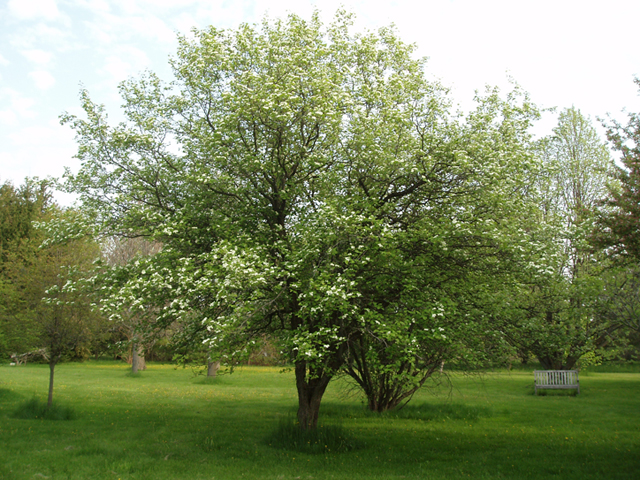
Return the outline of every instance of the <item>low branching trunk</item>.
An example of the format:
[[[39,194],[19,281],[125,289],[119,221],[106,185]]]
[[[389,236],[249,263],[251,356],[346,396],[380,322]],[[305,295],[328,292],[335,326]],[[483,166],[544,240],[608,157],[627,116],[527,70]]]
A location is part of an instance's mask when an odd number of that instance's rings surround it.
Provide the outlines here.
[[[443,351],[435,350],[429,355],[424,355],[420,362],[406,360],[402,362],[396,362],[394,358],[389,358],[387,349],[383,345],[368,341],[366,337],[362,337],[353,341],[350,346],[349,360],[343,369],[359,386],[367,398],[367,405],[369,410],[381,413],[395,408],[408,402],[412,397],[436,371],[443,372],[444,366]],[[378,361],[371,361],[371,346],[377,351]],[[391,365],[396,365],[395,369],[391,371]]]
[[[406,404],[412,397],[436,371],[440,369],[442,364],[438,362],[425,369],[417,369],[410,372],[394,372],[387,374],[377,375],[373,375],[360,385],[365,384],[367,388],[363,391],[367,397],[367,403],[369,410],[380,413],[397,408],[399,406]]]
[[[579,359],[579,356],[569,356],[564,359],[564,355],[554,356],[548,355],[544,356],[540,355],[537,357],[543,369],[548,370],[571,370],[575,365]]]
[[[322,398],[332,376],[328,375],[322,371],[316,371],[307,368],[307,362],[302,361],[298,361],[295,366],[296,384],[298,393],[299,405],[297,417],[299,425],[301,429],[308,430],[317,428],[320,406]]]

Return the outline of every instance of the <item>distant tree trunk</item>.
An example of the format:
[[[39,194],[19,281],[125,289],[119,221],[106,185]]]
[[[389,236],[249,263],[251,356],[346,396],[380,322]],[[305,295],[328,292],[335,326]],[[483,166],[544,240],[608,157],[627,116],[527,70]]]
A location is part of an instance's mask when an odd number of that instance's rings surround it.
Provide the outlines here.
[[[132,343],[132,373],[134,374],[141,370],[146,370],[146,364],[144,356],[142,353],[142,346],[137,343]]]
[[[219,360],[217,361],[208,361],[207,377],[214,378],[215,378],[220,367],[220,362]]]
[[[47,405],[50,409],[52,405],[53,396],[54,380],[54,372],[56,364],[55,360],[52,355],[52,357],[49,363],[50,371],[49,382],[48,401]]]
[[[297,416],[300,428],[304,430],[308,430],[317,428],[318,419],[321,400],[328,384],[332,377],[328,375],[320,373],[315,376],[313,371],[307,372],[307,363],[299,360],[295,365],[296,383],[299,401],[299,407]]]

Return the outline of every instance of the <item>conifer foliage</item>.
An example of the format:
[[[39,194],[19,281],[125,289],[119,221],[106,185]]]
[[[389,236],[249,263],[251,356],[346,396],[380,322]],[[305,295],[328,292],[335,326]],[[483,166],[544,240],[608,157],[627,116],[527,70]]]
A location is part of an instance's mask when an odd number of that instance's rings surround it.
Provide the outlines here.
[[[610,197],[606,203],[607,209],[601,218],[601,224],[602,230],[596,234],[598,244],[612,248],[614,254],[630,258],[637,262],[640,258],[640,113],[629,113],[627,125],[614,121],[607,127],[607,136],[614,149],[620,152],[621,166],[617,166],[615,176],[617,183],[612,185],[609,192]],[[635,82],[640,88],[640,78],[636,78]]]

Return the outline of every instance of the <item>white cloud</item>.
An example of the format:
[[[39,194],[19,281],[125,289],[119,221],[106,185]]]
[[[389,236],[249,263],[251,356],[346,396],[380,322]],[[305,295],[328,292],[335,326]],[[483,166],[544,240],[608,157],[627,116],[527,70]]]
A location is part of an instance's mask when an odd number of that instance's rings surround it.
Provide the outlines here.
[[[10,63],[9,61],[0,54],[0,65],[5,66],[9,65]]]
[[[139,3],[143,9],[155,8],[160,9],[169,10],[174,9],[177,7],[183,8],[190,7],[194,4],[205,3],[210,3],[209,0],[181,0],[179,3],[174,0],[139,0],[138,4]],[[128,0],[124,0],[125,2]]]
[[[127,16],[139,14],[143,11],[142,9],[135,0],[112,0],[114,4],[116,4],[119,9],[121,14],[123,14]]]
[[[0,124],[7,125],[15,125],[17,122],[18,118],[14,111],[9,109],[5,110],[0,110]]]
[[[0,105],[8,105],[8,107],[0,111],[0,122],[6,125],[15,125],[21,118],[32,119],[38,115],[31,109],[36,103],[34,99],[28,97],[24,97],[21,93],[15,90],[7,88],[3,88],[0,92]]]
[[[53,57],[53,53],[42,50],[36,49],[29,50],[25,50],[21,52],[29,61],[38,65],[44,66],[50,63],[50,62]]]
[[[73,141],[73,135],[69,129],[56,123],[48,122],[50,123],[31,125],[17,130],[8,135],[9,139],[14,146],[31,146],[35,147],[39,145],[66,145],[69,140]]]
[[[77,170],[79,162],[71,157],[77,152],[77,147],[73,139],[74,135],[73,131],[67,127],[59,125],[57,121],[53,119],[43,124],[34,124],[21,128],[16,128],[6,136],[7,141],[0,145],[0,162],[3,166],[2,180],[10,180],[16,185],[22,183],[25,177],[37,176],[41,178],[49,176],[57,177],[63,174],[65,165]],[[64,203],[72,203],[72,198]]]
[[[55,79],[49,72],[42,70],[32,71],[28,75],[34,82],[37,88],[41,90],[46,90],[52,87],[55,83]]]
[[[199,24],[191,14],[186,12],[183,12],[173,19],[173,24],[178,32],[183,35],[187,35],[193,27],[197,27]]]
[[[12,108],[18,112],[18,116],[25,118],[35,118],[38,114],[31,109],[36,103],[34,99],[20,96],[16,96],[16,97],[12,99]]]
[[[109,22],[105,22],[99,20],[95,22],[88,21],[84,23],[89,33],[90,38],[92,42],[102,47],[106,47],[112,44],[116,40],[116,35],[112,33],[112,29]]]
[[[37,23],[34,26],[17,30],[10,36],[10,44],[20,50],[33,50],[44,44],[48,48],[62,51],[76,49],[81,45],[70,42],[72,35],[71,30],[66,28],[62,29],[51,27],[43,23]]]
[[[95,13],[93,18],[85,22],[88,31],[90,36],[103,47],[109,45],[134,41],[138,42],[140,38],[143,39],[151,40],[157,43],[172,44],[175,39],[175,31],[170,27],[160,17],[143,12],[138,15],[118,15],[108,12],[100,11]]]
[[[76,7],[80,7],[88,10],[94,13],[105,12],[110,11],[110,2],[105,0],[71,0],[71,3]]]
[[[110,76],[115,82],[119,82],[125,79],[129,76],[133,74],[135,70],[131,63],[124,61],[118,56],[110,56],[105,59],[105,64],[102,70]]]
[[[243,22],[251,23],[259,20],[255,14],[255,4],[246,0],[232,2],[206,2],[199,5],[194,16],[198,19],[198,27],[201,28],[211,24],[223,28],[232,28]]]
[[[175,38],[175,33],[161,20],[158,17],[147,15],[145,16],[140,16],[132,17],[126,20],[126,27],[129,31],[133,31],[139,34],[140,36],[166,43],[172,43]]]
[[[17,18],[27,20],[37,18],[44,18],[48,20],[52,20],[58,18],[60,15],[55,0],[9,0],[7,5],[11,13]]]
[[[131,76],[135,75],[142,70],[149,66],[150,62],[145,52],[134,47],[124,46],[118,48],[110,55],[104,59],[104,66],[100,69],[100,73],[108,75],[107,82],[113,84],[118,83]]]

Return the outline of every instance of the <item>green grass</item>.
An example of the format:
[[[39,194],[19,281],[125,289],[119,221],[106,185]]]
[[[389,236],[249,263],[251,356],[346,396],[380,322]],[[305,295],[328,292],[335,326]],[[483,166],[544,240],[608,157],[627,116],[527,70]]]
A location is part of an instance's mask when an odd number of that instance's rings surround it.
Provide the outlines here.
[[[296,452],[311,454],[323,454],[342,453],[363,448],[364,444],[356,439],[341,425],[326,425],[320,424],[315,430],[301,430],[296,422],[291,419],[282,419],[272,434],[267,437],[266,444],[275,448],[279,448]]]
[[[591,373],[581,377],[581,394],[577,396],[558,395],[534,396],[532,371],[498,372],[483,376],[453,375],[451,388],[419,392],[403,410],[377,415],[366,411],[360,398],[348,395],[353,390],[341,380],[330,383],[321,410],[322,427],[339,442],[344,437],[353,447],[339,453],[327,447],[300,451],[290,445],[302,442],[295,431],[281,427],[292,424],[297,402],[292,372],[279,374],[280,368],[245,367],[209,382],[169,365],[151,364],[140,376],[130,377],[127,365],[109,362],[88,362],[84,364],[62,364],[56,368],[55,403],[76,413],[73,421],[13,418],[18,407],[33,397],[45,398],[48,382],[47,365],[0,366],[0,479],[237,479],[446,479],[469,478],[492,479],[640,479],[640,373]],[[284,443],[277,445],[272,442],[279,434]]]

